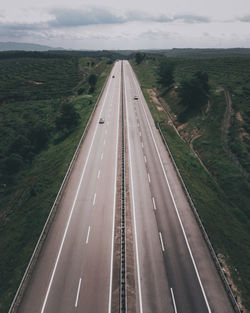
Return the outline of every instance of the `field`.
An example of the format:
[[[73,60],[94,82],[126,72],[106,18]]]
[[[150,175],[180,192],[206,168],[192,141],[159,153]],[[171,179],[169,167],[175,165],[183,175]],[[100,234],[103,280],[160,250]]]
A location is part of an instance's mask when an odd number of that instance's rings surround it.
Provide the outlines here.
[[[105,58],[79,57],[68,55],[52,55],[48,58],[40,52],[37,57],[33,57],[33,53],[26,53],[25,57],[18,57],[18,53],[13,57],[0,59],[0,129],[1,133],[0,142],[0,194],[1,198],[0,209],[0,312],[7,312],[29,260],[60,186],[80,138],[87,123],[101,89],[112,65],[109,59]],[[92,74],[97,75],[97,82],[91,93],[88,78]]]
[[[146,98],[156,123],[160,122],[161,127],[201,218],[216,252],[220,257],[220,261],[230,281],[233,285],[233,289],[241,305],[250,312],[250,206],[250,183],[249,179],[250,145],[250,136],[249,132],[250,122],[249,96],[250,86],[250,58],[245,57],[229,57],[208,59],[193,57],[167,58],[175,64],[174,76],[175,82],[171,89],[163,88],[158,82],[158,72],[159,62],[163,58],[150,54],[138,65],[133,61],[131,61],[140,81]],[[201,112],[189,118],[185,123],[181,123],[178,118],[183,109],[178,96],[178,86],[182,80],[198,71],[204,71],[208,73],[210,88],[209,102]]]

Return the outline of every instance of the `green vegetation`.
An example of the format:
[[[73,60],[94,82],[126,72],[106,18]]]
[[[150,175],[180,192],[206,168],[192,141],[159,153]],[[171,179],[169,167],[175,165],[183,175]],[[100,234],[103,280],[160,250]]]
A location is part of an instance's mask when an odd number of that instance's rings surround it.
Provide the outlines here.
[[[211,60],[203,57],[191,58],[189,54],[187,58],[167,59],[175,64],[174,79],[176,84],[170,89],[159,84],[158,67],[163,57],[151,54],[139,65],[132,63],[140,81],[146,98],[155,121],[160,123],[163,132],[206,229],[216,252],[224,255],[223,266],[228,266],[230,270],[230,276],[234,283],[234,291],[242,301],[246,309],[250,311],[250,206],[250,184],[249,180],[250,144],[249,98],[250,82],[250,58],[243,57],[217,58]],[[178,89],[183,82],[205,71],[203,78],[208,77],[210,89],[208,102],[204,100],[202,110],[197,110],[195,114],[188,115],[184,123],[180,121],[180,117],[187,105],[181,99]],[[226,99],[224,91],[228,91],[232,100],[232,108]],[[177,128],[182,140],[177,133],[173,125]],[[204,88],[208,93],[208,85]]]
[[[158,78],[158,83],[164,88],[171,88],[174,82],[174,70],[175,66],[174,63],[167,59],[162,59],[160,62],[158,72],[159,80]]]
[[[141,63],[144,59],[145,58],[145,54],[139,53],[139,52],[135,54],[135,61],[137,65]]]
[[[209,91],[210,88],[208,82],[208,77],[207,73],[198,71],[192,76],[185,79],[181,81],[177,91],[178,92],[178,96],[180,100],[180,104],[185,108],[178,117],[179,121],[184,122],[190,118],[191,116],[196,115],[201,112],[204,108],[208,101]]]
[[[23,57],[6,58],[2,61],[0,52],[0,100],[0,129],[1,133],[0,142],[0,182],[0,193],[1,197],[0,212],[0,312],[7,312],[29,260],[67,169],[93,108],[104,82],[112,66],[110,60],[106,58],[79,57],[64,55],[48,57],[42,53],[32,58],[33,52]],[[97,78],[95,89],[91,95],[88,92],[90,86],[87,78],[94,73]]]

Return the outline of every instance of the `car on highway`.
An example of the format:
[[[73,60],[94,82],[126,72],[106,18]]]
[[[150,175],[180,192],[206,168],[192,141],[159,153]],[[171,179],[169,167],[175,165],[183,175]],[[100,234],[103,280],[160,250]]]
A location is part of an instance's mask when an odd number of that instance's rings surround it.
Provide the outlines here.
[[[113,78],[115,78],[114,74],[112,77]]]
[[[138,100],[138,96],[134,96],[134,100]]]
[[[99,124],[104,124],[104,118],[101,117],[99,120]]]

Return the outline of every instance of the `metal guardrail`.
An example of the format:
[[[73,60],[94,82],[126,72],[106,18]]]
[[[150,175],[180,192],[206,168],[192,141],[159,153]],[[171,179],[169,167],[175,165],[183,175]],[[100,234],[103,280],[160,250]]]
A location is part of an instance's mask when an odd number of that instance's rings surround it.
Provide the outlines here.
[[[238,313],[243,313],[238,304],[231,288],[228,281],[222,268],[209,238],[201,220],[197,210],[186,187],[186,186],[179,170],[177,166],[173,156],[160,127],[160,123],[157,123],[157,127],[160,133],[162,139],[166,147],[172,161],[174,165],[176,171],[181,182],[182,186],[190,204],[194,214],[202,233],[206,243],[209,249],[215,265],[218,272],[223,283],[225,289],[231,302],[235,312]]]
[[[123,63],[122,61],[121,76],[121,86],[122,84],[121,93],[121,98],[122,102],[121,113],[122,130],[121,147],[122,151],[121,156],[121,249],[120,280],[120,313],[127,313],[127,298],[126,287],[127,289],[126,282],[126,216],[125,193],[125,145],[124,122],[124,107],[123,76]]]
[[[49,214],[41,233],[32,255],[29,262],[22,279],[16,293],[9,310],[8,313],[16,313],[19,306],[21,302],[26,289],[28,284],[31,277],[37,261],[48,233],[59,204],[63,193],[66,187],[72,170],[74,166],[81,147],[89,129],[90,124],[92,120],[98,104],[102,96],[108,80],[110,76],[110,74],[106,79],[101,91],[96,102],[87,124],[85,128],[82,136],[80,139],[79,143],[73,156],[70,164],[64,178],[57,195]]]

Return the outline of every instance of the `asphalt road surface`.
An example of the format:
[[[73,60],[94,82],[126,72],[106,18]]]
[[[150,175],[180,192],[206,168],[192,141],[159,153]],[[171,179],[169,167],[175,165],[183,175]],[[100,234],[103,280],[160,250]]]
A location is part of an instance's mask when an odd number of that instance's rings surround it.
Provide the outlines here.
[[[130,192],[134,224],[135,256],[137,268],[137,311],[141,313],[157,312],[192,313],[229,313],[234,312],[228,299],[207,248],[188,203],[168,154],[153,121],[137,80],[131,67],[128,62],[124,62],[124,83],[128,141],[130,180]]]
[[[111,313],[112,296],[114,229],[116,201],[116,188],[118,155],[119,119],[121,103],[121,88],[124,92],[126,120],[129,182],[129,192],[133,221],[134,255],[136,286],[136,313],[233,313],[232,309],[207,248],[185,196],[175,171],[153,121],[133,71],[128,62],[123,62],[124,83],[121,87],[122,60],[115,63],[71,175],[52,225],[43,247],[28,287],[18,311],[22,313]],[[105,122],[99,125],[101,116]]]
[[[57,214],[52,225],[25,296],[18,312],[29,313],[69,313],[74,312],[97,313],[110,312],[111,302],[113,255],[113,236],[115,215],[118,139],[121,79],[121,63],[116,63],[110,76],[87,135],[72,173]],[[100,117],[104,118],[104,124],[99,124]]]

